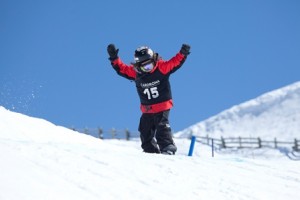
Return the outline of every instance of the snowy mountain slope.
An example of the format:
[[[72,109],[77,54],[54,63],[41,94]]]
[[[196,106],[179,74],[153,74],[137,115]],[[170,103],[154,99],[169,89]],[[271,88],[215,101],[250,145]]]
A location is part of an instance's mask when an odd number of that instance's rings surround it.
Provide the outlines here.
[[[171,156],[141,153],[139,141],[101,140],[60,127],[44,120],[30,117],[9,111],[0,106],[0,200],[50,199],[79,200],[85,199],[94,200],[104,199],[108,200],[121,199],[173,199],[242,199],[246,200],[255,199],[284,199],[295,200],[300,198],[300,180],[299,163],[290,160],[276,151],[270,150],[267,158],[258,155],[255,159],[229,155],[216,154],[214,158],[210,157],[210,148],[196,143],[194,157],[187,157],[189,143],[188,139],[175,139],[180,152],[175,156]]]
[[[300,138],[300,82],[295,83],[287,86],[264,94],[256,98],[226,110],[217,115],[196,124],[178,133],[181,136],[186,136],[191,134],[204,136],[208,134],[209,136],[218,137],[222,136],[226,137],[231,136],[237,137],[238,136],[246,137],[250,136],[254,137],[271,138],[277,137],[278,139],[285,140],[291,140],[295,138]]]

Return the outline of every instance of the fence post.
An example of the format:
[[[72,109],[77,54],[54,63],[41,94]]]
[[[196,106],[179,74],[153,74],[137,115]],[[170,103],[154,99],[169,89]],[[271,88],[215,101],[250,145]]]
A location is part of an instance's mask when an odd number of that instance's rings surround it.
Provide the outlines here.
[[[261,148],[262,148],[262,142],[259,136],[258,139],[258,147]]]
[[[274,141],[274,146],[276,150],[277,148],[277,138],[275,136]]]
[[[239,145],[241,149],[242,147],[242,140],[240,136],[239,138]]]
[[[88,128],[84,128],[84,133],[88,135],[89,133],[89,129]]]
[[[129,140],[130,138],[130,133],[128,129],[126,129],[125,132],[126,140]]]
[[[116,129],[112,128],[111,132],[112,136],[112,139],[115,139],[116,133]]]
[[[212,157],[214,157],[214,139],[212,137]]]
[[[100,139],[101,139],[105,138],[103,136],[103,130],[100,128],[98,128],[98,134]]]
[[[222,148],[226,148],[225,140],[221,135],[221,138]]]
[[[209,139],[208,134],[206,135],[207,141],[207,145],[209,145]]]
[[[298,148],[298,142],[296,138],[294,140],[294,145],[293,149],[296,151],[300,150]]]

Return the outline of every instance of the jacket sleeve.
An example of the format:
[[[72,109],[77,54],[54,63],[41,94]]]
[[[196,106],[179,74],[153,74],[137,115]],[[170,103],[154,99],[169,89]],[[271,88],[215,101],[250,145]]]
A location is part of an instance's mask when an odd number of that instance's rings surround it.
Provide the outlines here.
[[[136,72],[132,65],[127,65],[122,62],[120,58],[118,58],[111,62],[111,64],[112,66],[117,73],[118,74],[123,77],[130,80],[135,80],[136,76]]]
[[[169,74],[173,73],[181,67],[185,61],[187,57],[180,53],[177,53],[174,57],[167,61],[160,61],[161,63],[158,68],[164,74]]]

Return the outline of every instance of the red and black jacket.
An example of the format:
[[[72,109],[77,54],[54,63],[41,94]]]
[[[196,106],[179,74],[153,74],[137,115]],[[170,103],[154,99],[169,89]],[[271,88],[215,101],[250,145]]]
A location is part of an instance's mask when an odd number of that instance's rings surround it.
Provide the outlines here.
[[[171,109],[173,106],[172,96],[170,84],[169,79],[170,74],[171,74],[180,68],[185,61],[187,56],[185,56],[181,53],[177,53],[174,57],[167,61],[160,59],[157,60],[154,68],[151,72],[147,73],[139,73],[135,70],[133,65],[127,65],[122,62],[120,58],[118,58],[111,62],[113,67],[119,75],[128,79],[135,81],[138,94],[140,98],[141,106],[141,111],[144,113],[156,113]]]

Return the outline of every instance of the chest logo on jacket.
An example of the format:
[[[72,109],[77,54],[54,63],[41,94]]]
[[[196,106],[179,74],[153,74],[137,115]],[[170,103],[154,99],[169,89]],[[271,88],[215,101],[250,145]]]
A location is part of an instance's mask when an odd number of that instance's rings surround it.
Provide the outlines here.
[[[143,88],[150,88],[155,87],[159,85],[160,85],[160,80],[158,80],[148,83],[140,83],[140,86]]]

